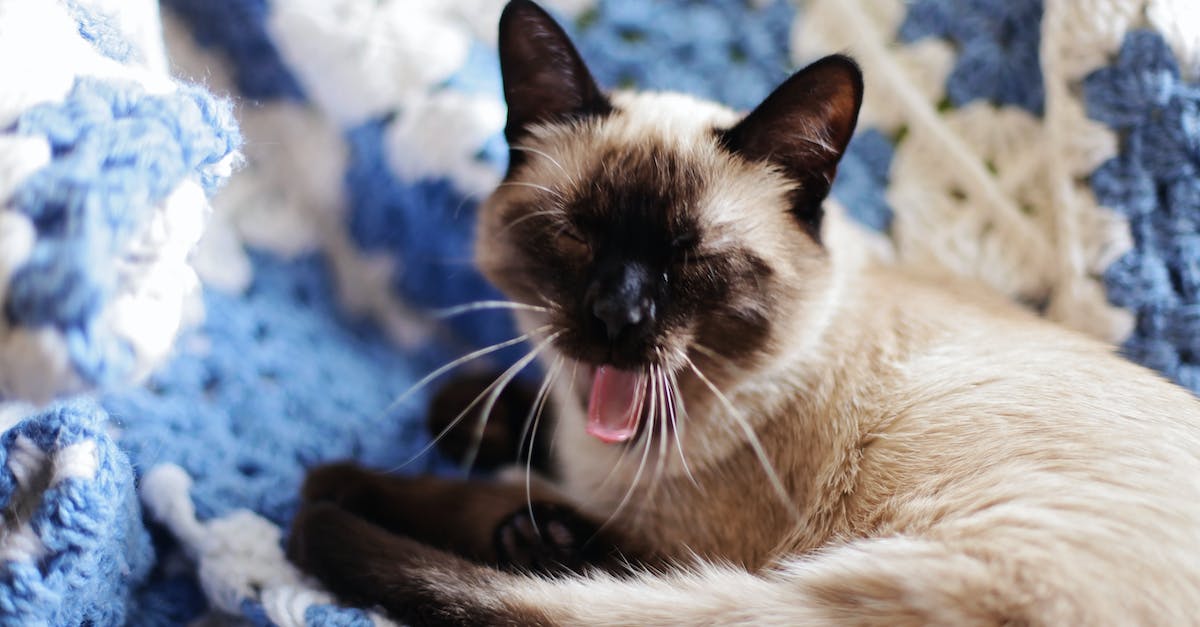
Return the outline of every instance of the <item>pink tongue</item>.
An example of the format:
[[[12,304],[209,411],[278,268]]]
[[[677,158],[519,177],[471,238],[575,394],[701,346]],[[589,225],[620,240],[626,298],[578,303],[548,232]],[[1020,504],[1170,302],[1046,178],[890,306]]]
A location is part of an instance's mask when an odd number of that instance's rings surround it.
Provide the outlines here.
[[[642,411],[645,393],[645,384],[641,375],[618,370],[610,366],[599,366],[595,372],[588,408],[587,433],[607,443],[623,442],[632,438],[636,433]]]

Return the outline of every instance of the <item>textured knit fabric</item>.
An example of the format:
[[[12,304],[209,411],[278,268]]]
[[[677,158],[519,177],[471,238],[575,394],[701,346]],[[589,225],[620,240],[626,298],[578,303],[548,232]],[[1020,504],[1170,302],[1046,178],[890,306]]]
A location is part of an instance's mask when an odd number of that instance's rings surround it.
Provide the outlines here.
[[[476,207],[508,165],[495,30],[503,0],[161,0],[106,0],[0,0],[0,268],[0,498],[6,532],[0,538],[0,624],[177,625],[216,611],[264,625],[381,625],[388,621],[374,612],[345,608],[286,563],[281,548],[304,471],[317,463],[347,458],[399,472],[458,472],[428,449],[422,419],[430,389],[404,393],[427,372],[466,352],[511,340],[517,335],[504,310],[443,317],[439,309],[500,297],[470,265]],[[849,51],[866,72],[867,102],[829,201],[830,220],[851,219],[849,244],[916,271],[949,271],[987,284],[1048,317],[1119,345],[1129,356],[1200,393],[1200,14],[1189,3],[1164,0],[660,0],[548,0],[604,86],[684,91],[747,110],[798,66],[828,52]],[[513,343],[464,368],[496,368],[524,356],[530,346]]]

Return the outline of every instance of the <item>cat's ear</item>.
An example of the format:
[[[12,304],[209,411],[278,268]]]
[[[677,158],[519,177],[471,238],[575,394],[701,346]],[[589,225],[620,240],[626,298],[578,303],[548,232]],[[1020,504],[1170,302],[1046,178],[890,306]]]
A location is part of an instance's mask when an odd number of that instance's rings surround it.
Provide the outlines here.
[[[510,145],[517,144],[533,124],[591,114],[602,114],[611,110],[611,105],[598,86],[568,36],[552,17],[534,3],[527,0],[513,0],[504,9],[499,22],[499,52],[505,98],[508,106],[508,117],[505,134]]]
[[[822,215],[821,204],[828,193],[836,173],[837,166],[854,132],[863,94],[862,74],[856,63],[847,56],[831,55],[815,62],[791,76],[733,128],[720,132],[720,139],[726,148],[753,161],[766,161],[783,168],[786,173],[800,183],[793,198],[793,210],[804,225],[814,235],[818,233]]]

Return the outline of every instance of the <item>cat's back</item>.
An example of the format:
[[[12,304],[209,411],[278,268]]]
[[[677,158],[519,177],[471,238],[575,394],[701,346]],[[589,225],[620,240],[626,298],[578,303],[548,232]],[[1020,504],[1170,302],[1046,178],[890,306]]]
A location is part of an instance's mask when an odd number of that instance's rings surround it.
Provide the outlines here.
[[[873,302],[860,305],[858,323],[874,324],[882,352],[864,358],[889,381],[881,393],[880,410],[861,431],[862,459],[856,470],[858,490],[846,518],[874,533],[929,532],[984,559],[1011,567],[1015,580],[1028,582],[1029,603],[1070,603],[1061,614],[1140,618],[1176,616],[1200,606],[1200,401],[1187,391],[1118,356],[1106,345],[1038,318],[985,293],[948,283],[934,284],[897,273],[869,279]],[[1061,586],[1088,593],[1065,601],[1054,592]]]

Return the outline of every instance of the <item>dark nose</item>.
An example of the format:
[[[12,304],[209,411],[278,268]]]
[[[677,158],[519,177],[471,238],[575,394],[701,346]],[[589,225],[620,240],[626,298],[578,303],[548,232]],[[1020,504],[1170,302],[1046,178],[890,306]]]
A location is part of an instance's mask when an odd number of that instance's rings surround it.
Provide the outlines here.
[[[617,269],[604,280],[599,280],[593,287],[594,298],[592,306],[592,314],[604,324],[609,340],[613,341],[629,330],[648,326],[655,318],[655,305],[652,297],[649,273],[645,267],[637,263],[627,263]]]

